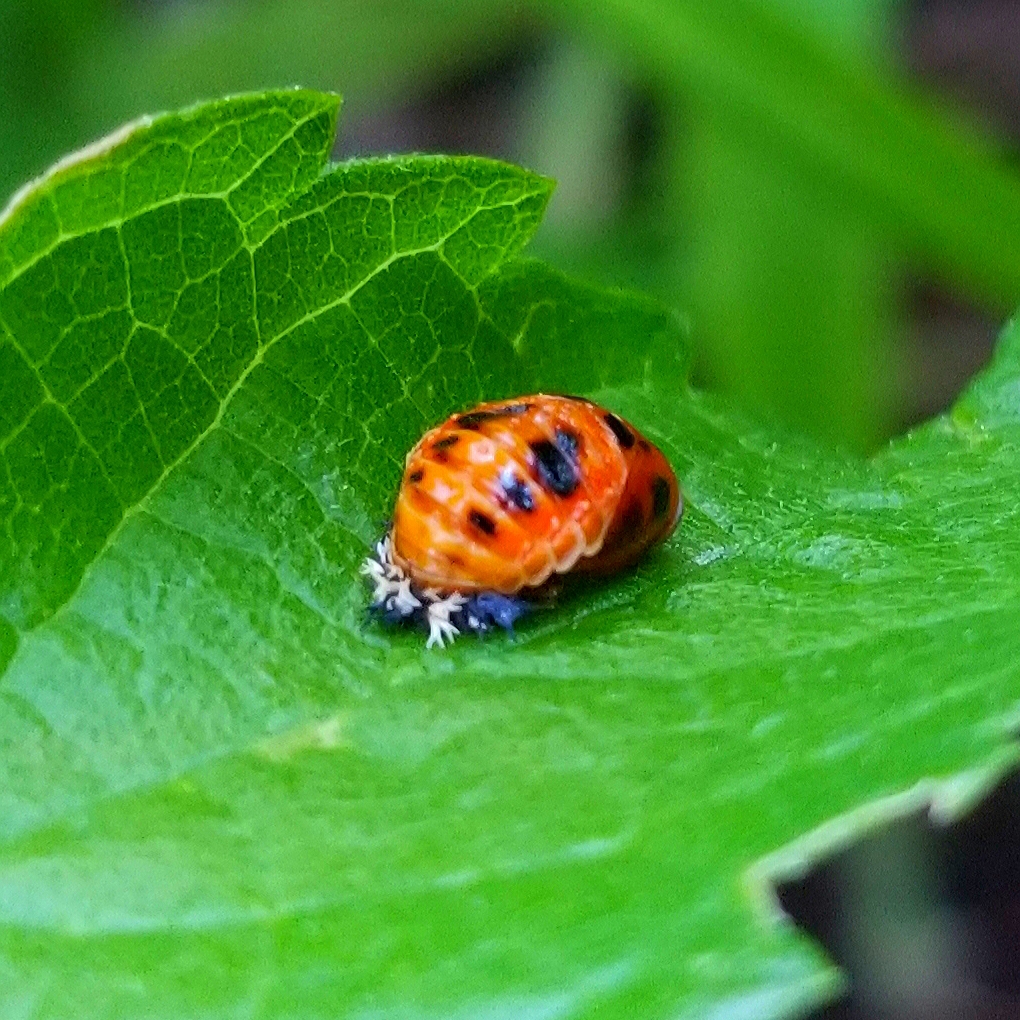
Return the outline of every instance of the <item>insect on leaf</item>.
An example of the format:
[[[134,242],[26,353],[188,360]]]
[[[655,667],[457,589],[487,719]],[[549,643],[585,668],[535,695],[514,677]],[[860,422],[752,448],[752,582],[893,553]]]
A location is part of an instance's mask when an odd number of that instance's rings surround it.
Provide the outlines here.
[[[296,90],[227,100],[138,124],[63,165],[24,192],[0,222],[0,1001],[10,1015],[101,1017],[137,1016],[672,1017],[731,1011],[782,1017],[826,974],[819,958],[787,929],[753,913],[740,878],[755,861],[827,819],[877,796],[990,760],[1014,715],[1020,657],[1020,546],[1015,481],[1020,463],[1020,340],[1007,329],[995,363],[952,411],[863,463],[761,427],[685,384],[686,340],[675,316],[645,299],[581,286],[518,254],[541,220],[551,183],[515,167],[472,158],[415,157],[328,165],[338,100]],[[406,451],[429,425],[482,400],[538,391],[587,394],[632,422],[670,455],[689,508],[679,532],[632,573],[577,591],[520,626],[516,640],[461,641],[441,654],[368,621],[358,566],[389,512]]]

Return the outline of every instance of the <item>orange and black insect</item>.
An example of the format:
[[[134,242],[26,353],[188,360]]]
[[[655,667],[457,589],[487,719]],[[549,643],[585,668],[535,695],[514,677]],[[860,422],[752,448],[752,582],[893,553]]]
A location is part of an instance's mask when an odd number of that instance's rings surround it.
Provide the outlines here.
[[[408,455],[390,530],[362,568],[374,584],[373,607],[390,621],[418,621],[429,626],[429,644],[441,644],[464,629],[482,632],[496,625],[509,629],[529,604],[527,597],[557,573],[609,574],[626,568],[670,534],[681,517],[683,503],[677,479],[665,456],[627,421],[583,398],[539,394],[483,404],[454,416],[426,433]]]

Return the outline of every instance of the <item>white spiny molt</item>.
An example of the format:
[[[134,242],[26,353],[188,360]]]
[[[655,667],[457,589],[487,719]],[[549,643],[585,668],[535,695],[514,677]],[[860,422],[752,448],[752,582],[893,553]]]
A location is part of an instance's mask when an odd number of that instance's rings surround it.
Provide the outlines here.
[[[447,594],[434,589],[419,589],[393,560],[391,536],[387,535],[376,544],[374,555],[367,556],[360,568],[361,574],[369,578],[373,587],[372,604],[374,608],[394,614],[401,620],[412,617],[416,611],[424,608],[424,620],[430,632],[425,647],[443,647],[461,632],[451,618],[461,612],[468,599],[458,593]]]
[[[461,631],[450,619],[451,614],[459,612],[466,601],[465,596],[455,593],[444,597],[433,589],[426,589],[424,593],[426,599],[429,628],[429,636],[426,644],[427,648],[437,644],[442,648],[447,640],[451,642]]]
[[[396,594],[392,596],[390,608],[398,609],[404,617],[423,604],[413,593],[410,578],[405,576],[397,584]]]
[[[402,608],[407,604],[407,600],[411,601],[410,610],[420,605],[410,591],[410,581],[392,560],[392,544],[388,535],[376,544],[375,556],[367,556],[359,571],[371,579],[374,588],[372,599],[375,605],[389,609]]]

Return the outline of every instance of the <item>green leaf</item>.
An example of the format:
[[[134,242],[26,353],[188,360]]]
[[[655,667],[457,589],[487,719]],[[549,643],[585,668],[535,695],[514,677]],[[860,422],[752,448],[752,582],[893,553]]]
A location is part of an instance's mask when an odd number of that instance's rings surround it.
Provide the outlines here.
[[[992,760],[1015,717],[1020,611],[1015,477],[1020,456],[1020,335],[1008,330],[996,362],[954,411],[864,464],[750,423],[724,403],[687,389],[684,333],[675,317],[641,298],[579,286],[516,254],[538,225],[550,183],[522,170],[477,159],[421,158],[355,162],[324,170],[337,103],[329,96],[292,92],[229,100],[140,125],[51,173],[0,219],[0,1002],[7,1016],[658,1016],[727,1012],[777,1017],[828,979],[818,955],[786,928],[752,913],[740,879],[754,862],[826,820],[873,798]],[[418,633],[390,633],[367,621],[357,565],[389,509],[405,451],[426,425],[475,400],[542,388],[589,393],[633,420],[667,451],[683,478],[689,509],[676,536],[632,574],[573,593],[507,638],[427,652]]]

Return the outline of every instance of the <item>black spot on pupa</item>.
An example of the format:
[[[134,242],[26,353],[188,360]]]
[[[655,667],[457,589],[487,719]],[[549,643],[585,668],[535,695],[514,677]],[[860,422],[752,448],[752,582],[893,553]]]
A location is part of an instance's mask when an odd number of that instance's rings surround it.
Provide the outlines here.
[[[650,443],[646,440],[642,438],[643,439],[638,440],[638,445],[641,451],[646,453],[650,452],[652,448]]]
[[[615,436],[620,446],[624,449],[629,449],[635,444],[635,438],[633,434],[621,420],[615,415],[608,411],[603,417]]]
[[[534,510],[534,499],[530,487],[523,481],[515,476],[502,481],[502,487],[506,500],[519,510],[530,512]]]
[[[446,450],[457,444],[459,442],[460,436],[456,434],[452,434],[444,437],[433,443],[432,450]]]
[[[556,445],[562,453],[573,461],[576,461],[578,450],[580,446],[580,437],[573,431],[562,427],[556,429],[555,436],[555,441]]]
[[[496,531],[496,524],[489,516],[475,509],[471,509],[468,514],[468,518],[471,524],[488,536],[494,535]]]
[[[616,539],[621,544],[628,544],[638,537],[644,526],[644,514],[640,502],[634,501],[627,506],[622,516],[620,530]]]
[[[541,440],[530,444],[535,460],[535,469],[538,480],[543,487],[562,497],[568,496],[576,489],[579,482],[578,471],[573,459],[564,452],[559,445],[546,440]]]
[[[653,512],[656,519],[662,516],[667,512],[670,502],[670,487],[668,481],[664,478],[660,476],[656,476],[652,484],[653,502]]]
[[[498,416],[491,412],[485,411],[483,412],[473,412],[459,416],[455,420],[457,425],[463,428],[473,430],[477,430],[482,423]]]
[[[471,430],[477,430],[484,422],[504,417],[510,417],[524,414],[529,410],[531,405],[527,403],[514,403],[490,410],[476,411],[457,416],[454,420],[458,426]]]
[[[421,482],[424,477],[424,470],[420,469],[416,469],[407,476],[408,481],[415,484]]]

